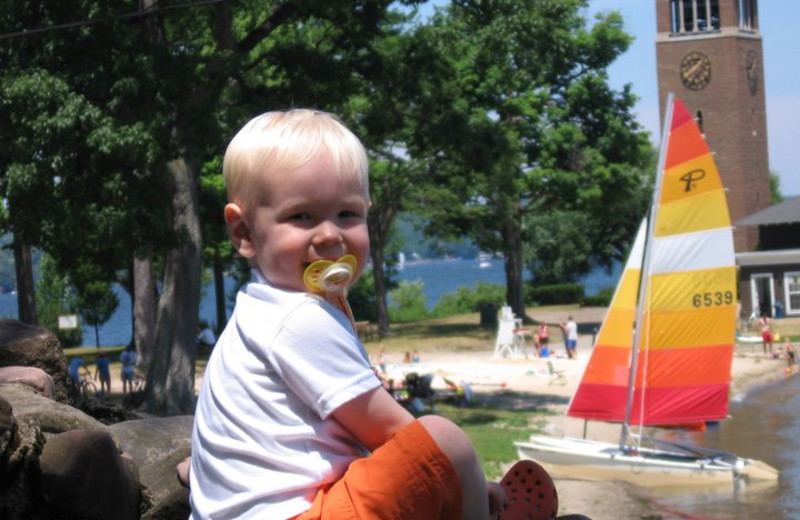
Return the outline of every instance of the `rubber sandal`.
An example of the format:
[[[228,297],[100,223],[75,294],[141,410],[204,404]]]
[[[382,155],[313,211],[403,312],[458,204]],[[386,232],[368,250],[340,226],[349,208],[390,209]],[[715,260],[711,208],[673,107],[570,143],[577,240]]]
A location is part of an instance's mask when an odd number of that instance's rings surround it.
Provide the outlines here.
[[[499,515],[499,520],[547,520],[556,518],[558,509],[558,498],[556,489],[552,479],[545,469],[537,463],[531,460],[521,460],[514,464],[499,483],[506,493],[507,506]]]

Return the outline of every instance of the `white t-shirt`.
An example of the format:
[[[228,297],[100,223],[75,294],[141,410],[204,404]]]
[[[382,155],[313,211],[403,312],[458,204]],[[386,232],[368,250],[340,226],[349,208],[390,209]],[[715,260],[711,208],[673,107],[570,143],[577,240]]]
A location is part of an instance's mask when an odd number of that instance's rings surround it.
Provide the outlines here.
[[[566,325],[567,333],[567,340],[578,340],[578,335],[577,326],[576,322],[569,320]]]
[[[358,441],[329,415],[340,406],[381,384],[369,364],[367,354],[345,315],[326,301],[304,293],[284,291],[272,286],[254,269],[253,280],[239,291],[234,312],[209,360],[198,400],[192,437],[191,494],[192,518],[281,519],[292,517],[308,509],[319,487],[339,479],[352,461],[368,454]]]

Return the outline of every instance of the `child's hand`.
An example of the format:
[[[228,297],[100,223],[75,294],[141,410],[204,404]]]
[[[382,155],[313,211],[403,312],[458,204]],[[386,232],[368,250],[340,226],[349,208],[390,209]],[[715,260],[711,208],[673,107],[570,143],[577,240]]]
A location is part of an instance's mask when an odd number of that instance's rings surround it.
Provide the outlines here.
[[[506,507],[507,498],[505,492],[498,482],[489,482],[487,485],[488,490],[489,508],[489,516],[490,520],[497,520],[500,514]]]
[[[177,478],[181,485],[186,488],[189,488],[189,476],[190,470],[191,456],[181,461],[176,467]]]

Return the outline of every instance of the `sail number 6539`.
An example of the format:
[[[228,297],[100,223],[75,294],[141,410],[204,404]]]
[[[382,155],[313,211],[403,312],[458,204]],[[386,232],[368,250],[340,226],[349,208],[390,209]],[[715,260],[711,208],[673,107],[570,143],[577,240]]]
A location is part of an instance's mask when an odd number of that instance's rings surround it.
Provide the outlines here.
[[[718,291],[714,292],[697,293],[693,295],[692,300],[693,306],[698,308],[701,307],[708,307],[724,305],[730,305],[733,301],[733,293],[729,291],[722,292]]]

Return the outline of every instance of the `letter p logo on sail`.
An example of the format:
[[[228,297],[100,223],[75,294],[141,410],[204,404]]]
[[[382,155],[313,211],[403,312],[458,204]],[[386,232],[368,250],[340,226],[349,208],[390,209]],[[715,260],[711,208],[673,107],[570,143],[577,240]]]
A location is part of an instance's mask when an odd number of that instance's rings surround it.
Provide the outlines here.
[[[680,177],[680,180],[684,182],[685,186],[684,191],[689,192],[695,187],[695,183],[700,180],[704,178],[706,174],[704,170],[700,169],[696,169],[691,171]]]

